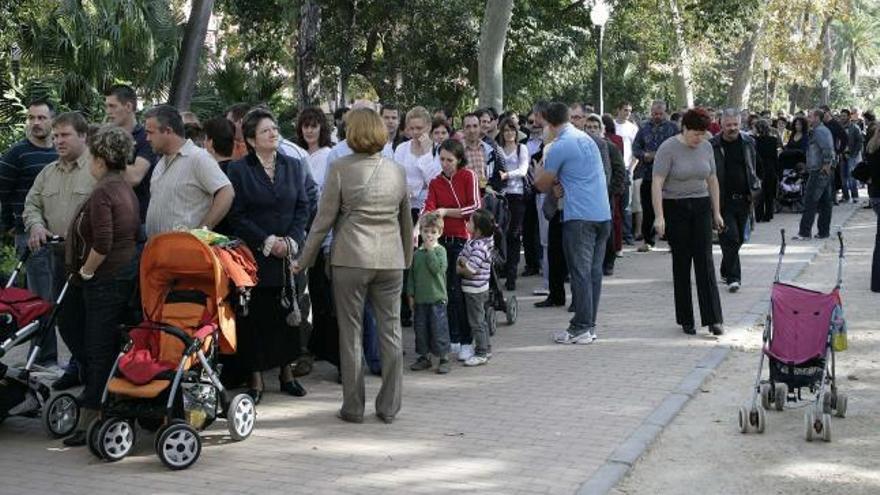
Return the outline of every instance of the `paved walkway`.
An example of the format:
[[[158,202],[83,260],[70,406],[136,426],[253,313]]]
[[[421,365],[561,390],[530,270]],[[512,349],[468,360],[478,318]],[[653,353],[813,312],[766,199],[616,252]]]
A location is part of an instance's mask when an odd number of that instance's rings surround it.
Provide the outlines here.
[[[618,262],[615,276],[606,280],[600,312],[600,341],[594,346],[561,346],[550,343],[550,332],[565,327],[569,316],[564,309],[534,309],[531,304],[540,298],[529,295],[538,278],[520,280],[520,320],[514,327],[500,326],[493,343],[494,357],[488,366],[468,369],[456,365],[448,376],[406,372],[403,409],[394,425],[385,425],[369,415],[365,425],[344,424],[334,417],[342,396],[333,369],[320,363],[304,382],[310,394],[300,400],[269,392],[260,407],[257,429],[248,441],[231,444],[221,421],[205,433],[205,446],[198,464],[185,473],[167,472],[153,453],[151,435],[142,434],[134,456],[112,465],[97,461],[84,449],[68,449],[43,435],[38,421],[14,418],[0,426],[0,472],[5,473],[0,493],[218,493],[439,493],[451,491],[506,494],[575,493],[610,459],[682,383],[683,379],[721,343],[736,344],[746,333],[735,324],[748,317],[767,293],[775,263],[780,226],[794,234],[796,215],[781,215],[771,224],[761,224],[743,251],[744,287],[738,294],[721,293],[729,333],[719,341],[705,333],[689,338],[674,324],[670,257],[664,249],[641,255],[628,249]],[[807,242],[789,246],[789,270],[813,256],[821,243]],[[412,358],[413,332],[406,330],[407,362]],[[368,377],[368,397],[374,397],[380,380]],[[835,207],[836,219],[847,215],[854,206]],[[721,260],[716,246],[716,267]]]

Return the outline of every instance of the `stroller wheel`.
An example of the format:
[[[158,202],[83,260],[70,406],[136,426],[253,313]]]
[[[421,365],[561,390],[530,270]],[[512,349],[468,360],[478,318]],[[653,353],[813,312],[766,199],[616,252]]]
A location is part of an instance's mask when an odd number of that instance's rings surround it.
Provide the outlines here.
[[[837,395],[837,401],[835,409],[835,416],[842,418],[846,418],[847,404],[847,396],[841,393]]]
[[[760,434],[764,432],[766,425],[766,410],[763,406],[759,406],[754,410],[752,412],[752,423],[756,430],[756,432]]]
[[[136,442],[136,429],[131,421],[121,418],[110,418],[103,423],[97,433],[96,442],[98,448],[106,461],[114,462],[122,459],[132,451]]]
[[[228,429],[233,440],[240,441],[246,439],[252,432],[254,428],[256,419],[256,412],[255,405],[252,398],[246,394],[239,394],[233,398],[230,404],[226,416]]]
[[[506,316],[506,320],[509,325],[513,325],[516,323],[518,316],[518,304],[516,296],[510,296],[507,301]]]
[[[786,403],[788,391],[788,386],[784,383],[776,383],[774,390],[774,406],[777,411],[783,411]]]
[[[823,413],[827,414],[831,414],[833,412],[834,400],[832,392],[824,392],[822,395],[822,409]]]
[[[495,335],[497,328],[497,316],[495,308],[488,306],[486,309],[486,321],[490,336]]]
[[[760,388],[761,405],[765,410],[770,408],[771,399],[770,395],[772,389],[770,384],[765,382],[766,383],[761,383]]]
[[[815,420],[815,416],[812,406],[805,411],[804,416],[804,430],[805,440],[809,442],[813,440],[814,436]]]
[[[78,423],[79,419],[80,410],[75,398],[71,393],[61,393],[50,397],[50,398],[44,405],[42,412],[42,420],[44,428],[50,437],[57,438],[68,436],[74,431]]]
[[[99,459],[104,459],[104,455],[100,449],[100,446],[98,440],[98,433],[104,422],[101,418],[95,418],[90,424],[87,430],[87,434],[86,436],[88,449],[93,455]]]
[[[827,442],[831,441],[831,414],[823,414],[821,422],[821,437],[823,441]]]
[[[188,424],[175,423],[164,427],[160,431],[156,446],[157,455],[165,466],[173,470],[180,470],[188,468],[197,461],[201,451],[201,440],[197,431]]]
[[[738,413],[738,423],[739,431],[744,434],[748,432],[749,420],[749,416],[748,409],[744,406],[740,406]]]

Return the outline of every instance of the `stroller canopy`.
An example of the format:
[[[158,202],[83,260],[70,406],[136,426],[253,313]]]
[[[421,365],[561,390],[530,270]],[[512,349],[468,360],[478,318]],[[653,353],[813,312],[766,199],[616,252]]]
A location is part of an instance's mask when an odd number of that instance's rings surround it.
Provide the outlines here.
[[[774,283],[771,294],[772,306],[772,335],[769,346],[764,352],[778,360],[790,365],[800,365],[812,359],[825,356],[832,315],[835,307],[841,304],[839,290],[835,289],[830,293],[823,293],[781,283]]]
[[[140,266],[140,280],[141,300],[146,317],[151,320],[160,314],[170,291],[191,290],[199,291],[207,295],[207,309],[219,324],[221,330],[220,351],[226,353],[234,353],[236,345],[234,313],[226,299],[229,292],[229,279],[212,249],[198,238],[187,232],[171,232],[154,236],[147,244],[144,250]]]

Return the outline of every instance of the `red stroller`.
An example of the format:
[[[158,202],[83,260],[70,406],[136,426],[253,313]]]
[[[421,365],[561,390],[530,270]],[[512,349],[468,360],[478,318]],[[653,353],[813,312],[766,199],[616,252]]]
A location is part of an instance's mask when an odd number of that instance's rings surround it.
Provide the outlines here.
[[[740,431],[745,434],[750,427],[762,434],[766,427],[765,412],[772,406],[778,411],[783,411],[786,402],[795,402],[802,399],[801,388],[808,388],[810,393],[815,393],[814,404],[805,411],[804,434],[807,442],[816,438],[831,441],[831,413],[841,418],[845,417],[848,397],[837,390],[835,363],[835,350],[845,350],[845,324],[840,293],[844,255],[843,234],[838,230],[839,250],[837,280],[832,292],[824,293],[779,282],[780,271],[785,251],[785,232],[783,228],[781,246],[771,294],[770,311],[767,316],[763,337],[764,344],[751,401],[751,408],[740,407],[738,422]],[[765,354],[769,364],[769,380],[761,380]],[[761,403],[757,402],[760,395]]]
[[[69,435],[75,428],[79,419],[79,409],[74,395],[67,392],[52,394],[47,384],[59,377],[59,373],[39,367],[34,362],[39,353],[39,345],[34,345],[22,368],[12,367],[0,362],[0,424],[8,417],[15,416],[41,418],[44,428],[49,435],[56,438]],[[67,291],[66,282],[54,304],[42,299],[30,291],[13,286],[30,255],[30,250],[25,250],[4,287],[0,289],[0,360],[14,348],[30,342],[39,342],[44,332],[53,332],[58,309]],[[49,239],[49,246],[54,246],[64,241],[59,236]]]

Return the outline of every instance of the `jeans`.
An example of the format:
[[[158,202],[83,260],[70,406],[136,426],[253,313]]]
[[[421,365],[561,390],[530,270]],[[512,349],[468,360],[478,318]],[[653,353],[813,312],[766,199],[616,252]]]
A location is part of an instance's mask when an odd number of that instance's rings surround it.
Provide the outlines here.
[[[805,188],[804,197],[804,209],[799,228],[799,235],[803,237],[811,237],[814,220],[818,210],[818,220],[817,224],[819,237],[826,237],[830,235],[830,227],[832,210],[833,186],[833,177],[818,170],[810,171]]]
[[[666,232],[672,255],[674,292],[676,322],[681,325],[694,326],[691,280],[691,265],[695,275],[702,326],[724,323],[713,263],[712,244],[712,215],[709,197],[673,200],[663,199]]]
[[[522,246],[522,238],[523,226],[526,204],[524,200],[524,196],[520,194],[506,194],[508,204],[510,221],[506,235],[506,258],[505,269],[508,284],[512,284],[516,282],[517,276],[517,270],[520,260],[520,250]]]
[[[858,183],[852,176],[852,171],[861,160],[860,154],[856,154],[855,156],[850,156],[843,160],[842,159],[841,174],[843,197],[844,200],[852,199],[856,199],[859,197],[858,192]]]
[[[446,249],[448,266],[447,271],[447,293],[448,299],[447,312],[451,343],[466,344],[471,344],[472,340],[471,329],[468,322],[464,299],[461,287],[461,277],[456,273],[457,259],[465,243],[464,239],[448,237],[440,238],[440,243]]]
[[[54,303],[65,280],[63,247],[48,245],[39,249],[31,254],[25,266],[25,271],[28,289],[35,294],[46,301]],[[40,350],[36,360],[38,364],[48,366],[57,364],[57,339],[54,326],[45,332],[38,343],[36,339],[31,343],[31,351],[35,345],[39,344]],[[28,247],[27,243],[29,235],[18,233],[15,237],[15,246],[17,255],[21,256]],[[76,373],[76,365],[74,361],[71,372]]]
[[[84,388],[82,406],[87,409],[98,409],[101,396],[119,349],[120,337],[119,325],[124,319],[134,285],[136,266],[132,265],[121,268],[115,274],[102,276],[83,282],[81,286],[72,286],[63,307],[62,334],[72,353],[83,366]]]
[[[443,302],[436,303],[418,303],[413,306],[413,322],[415,337],[415,351],[420,356],[427,356],[428,352],[441,359],[446,358],[449,351],[449,328],[447,316],[447,305]]]
[[[467,317],[473,334],[475,346],[475,354],[479,356],[485,356],[491,352],[491,348],[488,324],[486,316],[489,296],[489,290],[477,293],[464,293],[465,304],[467,313]]]
[[[570,220],[563,223],[563,247],[570,274],[572,299],[574,315],[570,322],[569,333],[576,336],[595,328],[601,291],[606,243],[611,231],[611,221],[600,222],[579,220]]]
[[[750,204],[749,200],[727,198],[722,211],[725,228],[719,235],[719,241],[722,252],[722,260],[720,268],[721,277],[729,284],[733,282],[741,282],[741,267],[739,255],[739,251],[746,238],[746,232],[749,227],[750,217]]]
[[[641,229],[644,243],[653,246],[655,242],[655,235],[653,226],[655,219],[655,214],[652,201],[652,179],[643,179],[640,188],[640,194],[642,213],[643,211]]]
[[[875,243],[873,251],[871,278],[871,291],[876,292],[880,292],[880,198],[871,198],[871,204],[877,217],[877,227],[875,235]]]

